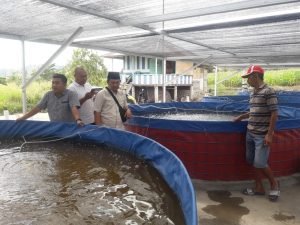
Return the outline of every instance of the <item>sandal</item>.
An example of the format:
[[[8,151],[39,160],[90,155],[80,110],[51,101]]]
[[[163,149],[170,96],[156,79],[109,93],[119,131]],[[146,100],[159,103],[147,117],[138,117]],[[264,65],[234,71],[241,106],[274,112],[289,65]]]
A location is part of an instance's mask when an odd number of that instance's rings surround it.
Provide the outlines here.
[[[258,192],[253,190],[255,189],[251,188],[246,188],[242,190],[242,193],[245,195],[251,196],[258,195],[260,196],[265,195],[265,192]]]
[[[277,189],[270,190],[269,195],[269,200],[273,202],[276,202],[280,196],[280,185],[278,180],[277,182],[278,186]]]

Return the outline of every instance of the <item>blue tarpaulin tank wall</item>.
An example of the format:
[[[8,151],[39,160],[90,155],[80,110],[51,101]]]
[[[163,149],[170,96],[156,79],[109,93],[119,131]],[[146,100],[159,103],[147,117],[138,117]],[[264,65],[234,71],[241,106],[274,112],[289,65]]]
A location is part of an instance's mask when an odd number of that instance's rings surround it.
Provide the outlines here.
[[[43,122],[39,121],[25,121],[21,122],[9,121],[0,121],[0,139],[13,139],[23,137],[31,139],[36,138],[52,137],[55,138],[63,138],[96,144],[103,144],[123,150],[132,154],[150,163],[153,167],[157,169],[169,186],[176,194],[180,202],[185,218],[187,225],[197,225],[198,223],[197,210],[194,189],[188,174],[184,166],[178,158],[169,150],[154,141],[139,135],[124,131],[102,127],[90,126],[79,128],[70,123]],[[121,140],[116,142],[115,140]]]
[[[281,91],[276,93],[278,98],[278,101],[279,105],[286,106],[295,107],[300,108],[300,92],[296,92],[292,91],[288,92],[289,91]],[[205,97],[200,101],[203,102],[240,102],[240,103],[249,101],[249,92],[248,94],[240,95],[217,96],[211,96]]]
[[[203,180],[221,180],[225,181],[248,180],[252,178],[252,168],[246,163],[245,156],[245,138],[247,122],[219,121],[200,121],[182,120],[160,119],[152,116],[158,114],[185,112],[188,113],[220,113],[224,112],[234,114],[240,114],[250,109],[248,103],[200,102],[186,102],[184,103],[163,103],[136,105],[131,105],[131,107],[134,117],[127,122],[126,129],[154,139],[174,152],[183,162],[192,178]],[[271,150],[269,162],[276,176],[287,176],[299,172],[300,168],[300,109],[281,106],[279,108],[279,119],[276,125],[276,129]]]

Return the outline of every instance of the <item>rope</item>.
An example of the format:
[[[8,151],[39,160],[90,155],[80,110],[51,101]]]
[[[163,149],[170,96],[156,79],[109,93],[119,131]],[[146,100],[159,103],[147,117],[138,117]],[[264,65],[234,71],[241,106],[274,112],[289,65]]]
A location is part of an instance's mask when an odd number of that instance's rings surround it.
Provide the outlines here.
[[[57,138],[48,140],[32,141],[27,141],[25,138],[25,136],[22,136],[22,137],[24,141],[20,147],[20,152],[21,152],[24,145],[29,144],[33,144],[46,143],[55,142],[67,139],[77,135],[81,138],[81,134],[86,133],[93,131],[94,131],[101,128],[102,127],[98,127],[90,130],[80,132],[76,132],[67,136],[61,138]]]
[[[180,110],[184,112],[195,111],[199,111],[211,113],[212,112],[217,113],[217,115],[223,113],[230,113],[234,112],[243,113],[248,112],[243,110],[242,111],[238,110],[232,111],[218,110],[218,108],[217,106],[215,110],[211,109],[212,110],[206,109],[189,109],[177,107],[160,107],[153,105],[145,105],[147,106],[135,105],[138,107],[142,109],[153,108],[161,110],[175,110],[175,114],[178,114]],[[143,136],[149,137],[148,136],[149,129],[150,127],[150,123],[151,119],[156,119],[155,116],[156,115],[147,114],[149,115],[135,115],[132,117],[140,118],[144,118],[148,119],[148,123],[146,124],[145,129]],[[229,102],[218,106],[221,107],[222,107],[228,104],[230,104],[233,102]],[[202,127],[205,132],[207,132],[206,127]],[[238,101],[241,102],[246,102],[246,100],[241,100],[243,101]]]
[[[206,112],[210,112],[225,113],[235,112],[239,112],[243,113],[248,111],[237,111],[239,110],[232,111],[218,110],[216,106],[216,110],[210,109],[212,110],[208,109],[189,109],[177,107],[160,107],[152,105],[148,106],[143,106],[137,105],[135,106],[139,107],[143,109],[150,108],[154,108],[164,110],[172,110],[170,109],[176,110],[176,113],[178,113],[178,110],[187,111],[195,111],[197,110]],[[228,104],[232,104],[231,103],[228,103],[224,104],[218,107],[221,107]]]

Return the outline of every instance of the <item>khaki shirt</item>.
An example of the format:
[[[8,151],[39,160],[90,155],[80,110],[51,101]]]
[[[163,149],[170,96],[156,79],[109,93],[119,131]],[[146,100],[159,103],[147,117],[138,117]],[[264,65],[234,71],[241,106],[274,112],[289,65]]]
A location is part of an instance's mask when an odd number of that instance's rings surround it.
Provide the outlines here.
[[[105,88],[99,92],[96,96],[94,103],[94,111],[99,112],[100,112],[103,125],[114,128],[123,129],[124,129],[124,126],[120,116],[119,109],[116,103],[108,91]],[[119,89],[117,93],[112,92],[116,97],[120,105],[123,107],[127,106],[126,95],[121,91]]]

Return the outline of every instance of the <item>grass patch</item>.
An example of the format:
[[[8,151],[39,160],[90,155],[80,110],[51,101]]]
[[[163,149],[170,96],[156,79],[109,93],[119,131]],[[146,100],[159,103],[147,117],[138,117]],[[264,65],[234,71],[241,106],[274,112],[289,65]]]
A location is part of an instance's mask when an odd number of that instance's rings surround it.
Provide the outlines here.
[[[288,69],[286,70],[280,70],[266,71],[265,76],[265,82],[277,90],[289,90],[300,91],[300,69]],[[0,84],[0,115],[3,115],[3,110],[6,109],[12,114],[22,112],[22,99],[21,86],[16,82],[9,82],[6,84]],[[32,108],[38,103],[45,93],[51,89],[51,81],[39,81],[31,84],[27,89],[27,101],[28,111]],[[241,73],[239,73],[227,80],[218,85],[218,95],[234,95],[241,91],[242,84]],[[214,73],[208,73],[208,88],[210,89],[210,93],[213,94],[214,90]],[[222,80],[234,73],[234,71],[218,71],[218,81]]]
[[[0,114],[3,115],[3,110],[7,109],[8,111],[9,109],[10,114],[18,113],[22,112],[22,94],[21,87],[14,83],[7,83],[7,85],[1,85],[0,83]],[[30,85],[27,89],[26,94],[27,92],[27,104],[28,110],[29,110],[34,107],[46,92],[51,89],[51,82],[47,82],[44,81],[40,82],[35,82]]]
[[[288,69],[284,70],[271,70],[265,72],[265,82],[278,90],[297,90],[300,83],[300,69]],[[233,95],[237,93],[242,90],[242,80],[241,76],[242,72],[237,74],[227,80],[226,78],[234,73],[234,71],[218,71],[218,81],[225,80],[225,81],[218,85],[217,94],[220,95]],[[208,73],[208,88],[213,95],[214,89],[214,82],[215,78],[214,73]]]

